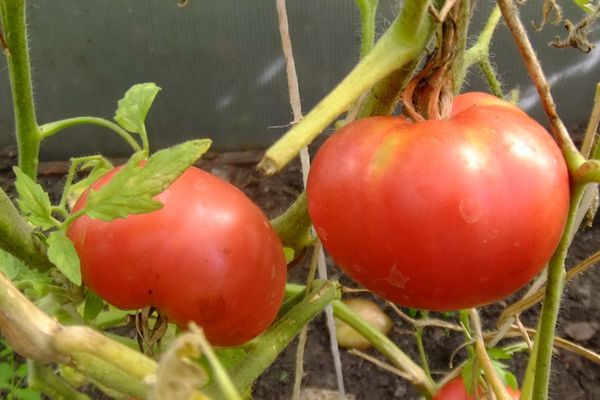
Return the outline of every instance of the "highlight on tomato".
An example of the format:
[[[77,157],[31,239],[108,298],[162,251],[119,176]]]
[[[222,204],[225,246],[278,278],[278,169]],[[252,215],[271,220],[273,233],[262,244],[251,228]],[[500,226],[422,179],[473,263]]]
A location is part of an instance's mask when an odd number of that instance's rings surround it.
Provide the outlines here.
[[[239,345],[262,333],[272,322],[283,301],[286,278],[286,267],[283,250],[278,237],[261,210],[234,186],[198,168],[190,167],[168,188],[155,198],[165,206],[156,211],[106,222],[84,216],[75,220],[68,230],[68,236],[73,242],[80,258],[83,282],[109,303],[122,309],[135,309],[153,305],[162,311],[169,320],[183,326],[192,321],[202,327],[209,341],[214,345]],[[94,183],[90,189],[97,189],[108,182],[120,168],[116,168]],[[86,201],[87,191],[75,205],[73,213],[82,208]]]
[[[557,246],[565,225],[569,204],[569,177],[561,152],[549,133],[544,128],[516,106],[485,93],[469,93],[455,97],[449,119],[413,123],[401,117],[371,117],[350,123],[328,138],[316,154],[308,180],[307,193],[309,213],[323,245],[335,261],[348,275],[368,289],[395,303],[412,308],[445,311],[475,307],[498,301],[521,288],[543,269]]]

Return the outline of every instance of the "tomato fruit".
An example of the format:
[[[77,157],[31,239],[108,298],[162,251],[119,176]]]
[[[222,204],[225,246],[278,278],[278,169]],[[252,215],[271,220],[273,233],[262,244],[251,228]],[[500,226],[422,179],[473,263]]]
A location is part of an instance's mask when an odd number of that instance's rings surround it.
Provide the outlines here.
[[[484,93],[469,93],[455,98],[450,119],[412,123],[400,117],[372,117],[350,123],[327,139],[318,151],[309,174],[307,190],[308,209],[318,235],[329,254],[348,275],[368,289],[395,303],[414,308],[443,311],[481,306],[504,298],[522,287],[541,271],[557,246],[565,225],[569,204],[569,177],[561,152],[547,131],[514,105]]]
[[[82,276],[84,283],[111,304],[122,309],[135,309],[151,305],[156,306],[172,321],[184,327],[191,320],[202,327],[209,341],[214,345],[236,345],[246,342],[264,331],[272,322],[283,300],[286,278],[286,268],[283,250],[278,237],[261,211],[238,189],[214,176],[195,167],[190,167],[168,188],[155,198],[165,206],[157,211],[106,222],[84,216],[75,220],[68,230],[68,236],[73,242],[81,260]],[[97,189],[109,181],[118,168],[98,180],[91,188]],[[87,197],[86,192],[73,208],[75,212],[83,207]]]
[[[432,400],[475,400],[475,394],[468,394],[462,377],[459,377],[452,380],[443,386],[433,398]],[[508,394],[515,400],[519,400],[520,394],[520,390],[514,390],[509,387],[507,387]],[[489,397],[484,396],[480,396],[479,399],[485,400]]]

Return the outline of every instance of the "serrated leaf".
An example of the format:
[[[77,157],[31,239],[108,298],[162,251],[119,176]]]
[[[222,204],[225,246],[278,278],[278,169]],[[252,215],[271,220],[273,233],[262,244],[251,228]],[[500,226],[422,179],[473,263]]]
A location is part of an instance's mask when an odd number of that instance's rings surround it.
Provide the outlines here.
[[[81,285],[81,280],[80,261],[75,248],[73,244],[63,231],[53,231],[49,236],[47,240],[48,248],[48,257],[53,264],[73,283],[77,285]]]
[[[6,275],[8,279],[13,280],[19,278],[24,271],[28,270],[27,266],[19,259],[15,257],[11,254],[1,249],[0,250],[0,271]]]
[[[96,160],[92,160],[85,163],[79,168],[80,171],[91,170],[86,177],[71,185],[67,194],[68,204],[72,208],[83,192],[98,179],[109,171],[115,167],[107,160],[103,158]]]
[[[108,221],[118,218],[123,218],[130,214],[138,214],[150,212],[161,208],[162,204],[153,198],[162,192],[169,186],[210,147],[211,141],[207,139],[189,141],[160,151],[151,156],[142,167],[141,162],[143,157],[142,153],[136,153],[130,159],[112,179],[98,190],[89,192],[84,212],[90,217]]]
[[[26,174],[17,167],[12,167],[16,177],[15,186],[19,196],[17,203],[21,211],[31,223],[44,229],[52,228],[54,225],[51,214],[51,203],[48,195],[41,186],[35,182]]]
[[[587,0],[573,0],[575,4],[579,6],[582,10],[589,14],[591,14],[595,12],[597,8],[593,1]]]
[[[127,130],[138,134],[144,132],[144,123],[148,112],[157,94],[162,89],[153,83],[140,83],[132,86],[125,94],[123,98],[118,101],[118,107],[114,119],[122,127]]]
[[[94,292],[88,288],[86,292],[86,295],[84,311],[84,319],[87,321],[91,321],[95,319],[102,310],[104,305],[103,300]]]

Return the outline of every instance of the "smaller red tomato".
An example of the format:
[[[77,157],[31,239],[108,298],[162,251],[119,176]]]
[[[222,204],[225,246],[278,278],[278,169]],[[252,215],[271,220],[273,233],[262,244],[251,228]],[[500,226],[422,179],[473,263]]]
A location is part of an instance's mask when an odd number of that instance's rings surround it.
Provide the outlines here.
[[[171,321],[185,327],[191,320],[202,327],[209,341],[214,345],[230,346],[244,343],[261,333],[271,324],[283,300],[286,278],[286,267],[283,250],[279,239],[263,213],[237,188],[202,170],[191,166],[169,187],[155,198],[165,206],[156,211],[107,222],[83,216],[75,220],[68,230],[68,236],[73,242],[80,258],[83,281],[110,304],[123,309],[135,309],[153,305],[162,311]],[[95,191],[109,181],[119,169],[114,169],[91,186]],[[87,191],[79,200],[74,208],[74,212],[85,206]]]
[[[433,398],[432,400],[476,400],[474,394],[468,394],[462,377],[459,377],[452,380],[442,387],[438,392]],[[519,400],[520,396],[520,391],[507,387],[506,389],[511,397],[515,400]],[[484,394],[479,396],[479,400],[487,400],[490,398]]]

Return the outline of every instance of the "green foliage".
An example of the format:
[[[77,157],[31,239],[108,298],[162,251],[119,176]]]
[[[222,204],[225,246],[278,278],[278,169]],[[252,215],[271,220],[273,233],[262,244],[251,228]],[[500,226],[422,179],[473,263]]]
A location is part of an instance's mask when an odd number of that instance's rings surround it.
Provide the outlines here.
[[[109,221],[118,218],[124,218],[129,214],[137,214],[150,212],[161,208],[162,204],[152,198],[167,188],[174,181],[210,147],[211,141],[207,139],[189,141],[157,152],[150,157],[147,162],[143,163],[143,153],[136,153],[130,159],[108,183],[96,191],[90,191],[84,211],[89,217]]]
[[[69,240],[63,230],[59,231],[55,231],[50,233],[47,240],[48,248],[48,257],[53,264],[73,283],[78,286],[81,285],[80,261],[73,243]]]
[[[52,209],[49,197],[42,187],[17,167],[12,167],[16,177],[15,186],[19,196],[18,205],[22,213],[31,223],[44,229],[49,229],[56,225],[52,217]]]
[[[593,3],[595,2],[594,1],[586,0],[573,0],[576,5],[578,6],[587,13],[591,14],[597,11],[598,7],[598,5]]]
[[[86,297],[83,316],[86,321],[91,321],[95,319],[99,315],[103,308],[104,304],[103,299],[94,292],[88,288],[86,291]]]
[[[131,132],[143,135],[145,131],[144,123],[148,112],[156,96],[161,89],[155,83],[140,83],[132,86],[125,94],[123,98],[118,101],[118,108],[114,117],[115,121],[125,129]]]
[[[4,273],[20,290],[24,291],[25,295],[33,299],[41,298],[47,294],[52,284],[52,278],[47,274],[28,268],[26,264],[6,251],[0,249],[0,272]]]
[[[17,357],[10,347],[8,347],[4,340],[0,339],[0,398],[8,400],[38,400],[42,398],[39,392],[24,386],[27,382],[28,369],[27,364],[18,362]]]

